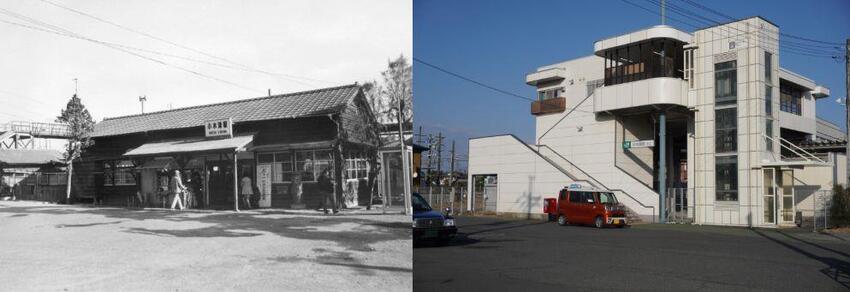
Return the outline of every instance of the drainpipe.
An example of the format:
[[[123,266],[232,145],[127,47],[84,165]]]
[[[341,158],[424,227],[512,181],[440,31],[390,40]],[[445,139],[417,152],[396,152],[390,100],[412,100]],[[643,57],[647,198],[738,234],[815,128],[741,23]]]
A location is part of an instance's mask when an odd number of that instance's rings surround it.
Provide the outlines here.
[[[659,223],[666,223],[666,211],[665,207],[666,195],[666,175],[667,177],[666,168],[666,114],[662,111],[659,115],[659,180],[660,195],[659,210]]]

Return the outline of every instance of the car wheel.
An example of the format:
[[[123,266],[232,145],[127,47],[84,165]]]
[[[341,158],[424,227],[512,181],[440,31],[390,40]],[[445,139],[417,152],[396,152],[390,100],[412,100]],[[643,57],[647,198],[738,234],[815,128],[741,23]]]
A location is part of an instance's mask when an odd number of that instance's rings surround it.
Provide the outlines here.
[[[557,221],[559,225],[563,226],[567,225],[567,217],[566,219],[565,215],[559,215]]]
[[[557,220],[556,219],[556,215],[554,214],[549,213],[548,216],[548,220],[549,222]]]
[[[598,228],[602,228],[603,226],[603,220],[601,216],[599,216],[595,218],[594,223],[594,227]]]

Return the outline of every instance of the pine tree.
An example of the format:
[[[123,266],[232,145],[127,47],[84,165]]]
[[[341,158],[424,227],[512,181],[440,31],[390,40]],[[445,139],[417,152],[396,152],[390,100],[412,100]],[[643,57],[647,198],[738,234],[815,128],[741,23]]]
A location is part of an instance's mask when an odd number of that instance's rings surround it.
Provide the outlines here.
[[[70,203],[70,198],[72,185],[73,161],[81,156],[84,149],[91,145],[90,135],[94,128],[94,123],[90,114],[83,104],[78,96],[74,94],[66,105],[66,107],[56,119],[56,121],[68,125],[70,136],[63,156],[63,160],[66,165],[67,176],[66,189],[66,203]]]

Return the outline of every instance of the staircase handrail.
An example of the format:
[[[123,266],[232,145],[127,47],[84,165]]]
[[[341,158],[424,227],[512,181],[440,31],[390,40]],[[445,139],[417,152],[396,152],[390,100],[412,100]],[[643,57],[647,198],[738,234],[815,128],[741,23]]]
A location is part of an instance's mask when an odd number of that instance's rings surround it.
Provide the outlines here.
[[[538,147],[544,147],[550,150],[557,156],[571,165],[576,169],[582,173],[587,177],[595,181],[598,185],[594,184],[594,186],[610,191],[615,192],[619,192],[624,194],[642,207],[648,209],[652,209],[653,219],[654,220],[656,213],[655,207],[646,205],[639,200],[638,200],[626,191],[622,189],[615,189],[607,187],[605,184],[599,181],[585,171],[553,149],[547,145],[542,144],[540,145],[535,145]],[[548,161],[554,165],[551,160],[544,158]],[[571,178],[575,177],[573,175],[567,174]],[[562,168],[558,167],[559,170],[566,171]],[[583,181],[588,181],[586,180],[580,180]]]

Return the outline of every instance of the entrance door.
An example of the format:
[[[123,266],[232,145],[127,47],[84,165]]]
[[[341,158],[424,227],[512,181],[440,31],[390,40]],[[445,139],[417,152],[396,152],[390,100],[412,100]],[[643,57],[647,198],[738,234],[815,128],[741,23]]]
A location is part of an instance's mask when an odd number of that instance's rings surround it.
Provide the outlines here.
[[[234,200],[233,195],[233,169],[231,161],[224,160],[222,161],[207,161],[207,170],[209,174],[209,178],[208,182],[209,186],[209,204],[211,208],[222,209],[228,209],[233,207]]]
[[[497,185],[495,184],[485,184],[484,189],[485,210],[495,212],[497,211],[497,202],[498,198]]]
[[[781,170],[781,182],[782,188],[781,193],[781,200],[779,200],[779,206],[778,211],[780,224],[793,224],[794,222],[795,210],[794,201],[794,179],[793,170]]]
[[[777,189],[776,172],[774,168],[764,168],[763,173],[764,179],[763,183],[764,187],[763,198],[763,204],[764,216],[763,220],[765,224],[776,224],[776,212],[777,208],[776,203]]]

